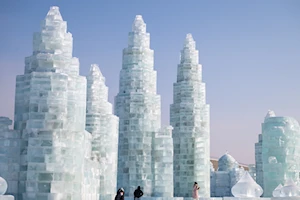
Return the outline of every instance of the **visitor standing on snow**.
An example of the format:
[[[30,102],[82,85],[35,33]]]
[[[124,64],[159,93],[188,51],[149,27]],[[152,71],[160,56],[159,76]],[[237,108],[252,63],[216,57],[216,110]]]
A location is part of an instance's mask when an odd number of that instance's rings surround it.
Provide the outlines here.
[[[134,192],[134,200],[139,200],[139,198],[143,196],[143,193],[139,185],[136,190]]]
[[[121,188],[120,189],[119,188],[115,197],[115,200],[124,200],[124,194],[125,196],[124,190],[125,189]]]
[[[193,188],[193,199],[198,200],[199,198],[198,191],[200,188],[197,183],[198,182],[195,182]]]

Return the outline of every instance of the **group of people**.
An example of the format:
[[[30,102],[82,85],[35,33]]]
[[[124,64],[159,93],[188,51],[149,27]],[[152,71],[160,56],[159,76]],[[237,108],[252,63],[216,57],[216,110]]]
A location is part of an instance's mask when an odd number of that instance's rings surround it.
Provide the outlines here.
[[[120,188],[120,190],[119,188],[115,197],[115,200],[124,200],[125,192],[123,188]],[[139,198],[143,196],[143,192],[140,187],[139,185],[136,190],[134,192],[134,200],[139,200]]]
[[[115,197],[115,200],[124,200],[125,192],[123,188],[120,188],[120,190],[119,188]],[[201,188],[199,187],[197,182],[195,182],[193,188],[193,199],[197,200],[199,199],[198,190]],[[139,198],[143,196],[143,193],[139,185],[136,190],[134,192],[134,200],[139,200]]]

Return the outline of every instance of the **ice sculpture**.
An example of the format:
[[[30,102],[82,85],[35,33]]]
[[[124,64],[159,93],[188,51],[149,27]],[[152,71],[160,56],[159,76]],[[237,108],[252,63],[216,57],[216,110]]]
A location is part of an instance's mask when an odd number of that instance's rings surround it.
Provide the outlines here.
[[[269,111],[262,125],[262,129],[261,148],[260,152],[255,152],[261,155],[262,166],[256,166],[260,167],[264,177],[260,177],[260,180],[263,180],[264,192],[264,197],[268,197],[272,196],[273,191],[279,184],[284,182],[289,179],[299,180],[300,164],[300,127],[298,122],[294,118],[288,117],[281,117],[275,116],[274,112]],[[257,179],[259,179],[258,175],[262,175],[257,173]]]
[[[7,190],[8,186],[6,180],[1,177],[0,178],[0,196],[5,194]]]
[[[71,33],[67,33],[67,24],[62,18],[58,7],[51,7],[42,24],[40,32],[34,34],[33,39],[33,54],[25,59],[25,70],[24,75],[17,76],[16,81],[15,112],[15,122],[14,127],[21,132],[21,149],[19,183],[19,193],[23,200],[40,199],[87,199],[94,200],[99,199],[99,164],[91,159],[91,134],[85,131],[86,111],[86,78],[79,75],[79,63],[78,59],[72,56],[72,49],[73,41]]]
[[[281,190],[283,186],[280,184],[274,189],[273,193],[272,191],[272,196],[275,197],[280,197],[281,195]]]
[[[170,123],[173,127],[174,153],[174,196],[181,197],[191,197],[192,195],[191,190],[195,181],[197,181],[201,189],[199,192],[199,196],[204,197],[210,197],[210,143],[209,106],[206,102],[205,89],[205,83],[202,82],[202,67],[199,63],[199,57],[195,42],[191,34],[187,34],[181,56],[180,63],[177,69],[177,81],[173,85],[174,88],[173,103],[170,107]]]
[[[216,172],[211,172],[211,197],[222,197],[226,196],[227,197],[232,196],[231,191],[232,186],[234,186],[240,179],[244,173],[245,172],[243,168],[239,168],[239,164],[237,162],[227,151],[220,159],[219,158],[218,165],[222,164],[221,165]]]
[[[249,171],[245,171],[245,172],[241,179],[232,187],[231,191],[234,197],[240,197],[238,198],[248,197],[255,198],[259,197],[263,194],[263,190],[253,179],[248,172]]]
[[[174,129],[170,126],[166,126],[168,127],[163,127],[155,136],[153,144],[154,147],[152,157],[153,157],[154,173],[154,184],[153,195],[151,196],[158,197],[173,197],[173,187],[169,187],[174,185],[173,184],[173,150],[172,129]]]
[[[300,187],[296,185],[294,181],[292,179],[288,179],[290,180],[287,180],[286,184],[281,188],[280,193],[280,197],[300,197]]]
[[[145,196],[151,196],[153,191],[153,173],[152,142],[154,135],[160,130],[161,114],[160,96],[156,93],[156,72],[153,68],[154,60],[154,52],[150,48],[150,34],[146,32],[146,25],[140,15],[137,15],[133,23],[132,30],[129,34],[128,41],[128,47],[123,50],[123,62],[120,76],[119,91],[115,99],[115,112],[119,119],[119,135],[118,158],[118,187],[124,187],[126,196],[132,196],[137,186],[141,186]]]
[[[7,193],[17,196],[18,190],[18,172],[20,168],[19,159],[20,161],[20,132],[18,131],[13,130],[9,129],[9,126],[12,125],[12,120],[6,117],[0,117],[0,152],[1,168],[0,173],[1,171],[1,176],[9,183],[9,187]]]
[[[88,74],[87,79],[87,98],[86,121],[86,130],[92,134],[92,151],[93,159],[98,160],[100,164],[101,169],[100,184],[100,198],[103,200],[111,200],[115,195],[117,188],[117,164],[118,142],[118,130],[119,126],[118,122],[119,118],[112,114],[112,104],[108,102],[108,88],[105,84],[105,79],[100,70],[97,64],[91,65],[89,76]]]

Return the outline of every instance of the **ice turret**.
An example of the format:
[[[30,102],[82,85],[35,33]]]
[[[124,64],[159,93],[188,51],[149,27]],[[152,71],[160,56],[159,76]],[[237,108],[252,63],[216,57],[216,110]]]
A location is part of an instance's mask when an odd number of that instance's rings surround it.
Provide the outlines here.
[[[41,31],[34,34],[33,47],[33,54],[25,59],[25,74],[17,76],[16,82],[15,111],[15,129],[21,132],[21,151],[19,179],[19,193],[23,200],[40,199],[38,198],[50,199],[58,197],[62,199],[98,199],[99,175],[99,163],[95,162],[91,160],[91,134],[85,131],[86,111],[86,78],[79,75],[79,63],[78,59],[72,56],[72,48],[73,42],[72,35],[67,32],[67,24],[62,18],[57,7],[51,7],[46,17],[42,23]]]
[[[119,91],[115,99],[115,112],[120,121],[119,126],[118,178],[118,187],[124,187],[126,196],[132,196],[137,186],[143,187],[144,196],[151,196],[153,192],[153,182],[154,178],[153,173],[152,149],[153,147],[152,143],[154,136],[160,129],[161,113],[160,97],[157,93],[156,88],[157,76],[156,72],[153,68],[154,61],[153,52],[150,48],[150,34],[146,32],[146,26],[141,16],[136,16],[134,21],[132,30],[129,34],[128,39],[128,47],[123,50],[123,59],[122,68],[120,74]]]
[[[261,158],[261,164],[259,172],[263,172],[256,175],[258,180],[263,180],[264,197],[268,197],[272,196],[274,189],[280,184],[285,182],[290,179],[295,181],[299,181],[300,157],[300,127],[298,121],[293,118],[289,117],[285,117],[275,116],[274,112],[269,111],[262,125],[261,143],[261,147],[260,152],[256,150],[257,158]]]
[[[218,171],[229,171],[235,168],[239,168],[237,167],[239,166],[236,160],[227,152],[218,160]]]
[[[191,189],[195,181],[197,181],[201,189],[198,194],[202,197],[210,197],[210,157],[209,114],[209,105],[206,104],[205,89],[205,85],[202,81],[202,67],[199,62],[198,52],[195,47],[195,42],[191,34],[187,34],[181,53],[180,63],[177,69],[177,81],[174,85],[173,103],[170,108],[170,124],[174,127],[173,131],[174,151],[174,196],[185,197],[191,197],[190,187]]]
[[[104,200],[111,200],[115,194],[117,185],[117,164],[118,142],[118,129],[119,125],[118,117],[112,114],[112,104],[108,102],[108,88],[105,84],[105,79],[100,70],[97,64],[93,64],[90,69],[90,73],[87,77],[87,99],[86,122],[86,130],[92,134],[92,157],[100,163],[101,170],[100,179],[100,198]]]

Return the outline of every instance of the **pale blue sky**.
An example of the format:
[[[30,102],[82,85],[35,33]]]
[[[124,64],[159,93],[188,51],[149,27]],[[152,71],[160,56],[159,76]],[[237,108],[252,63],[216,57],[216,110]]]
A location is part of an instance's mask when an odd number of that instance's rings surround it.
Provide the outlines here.
[[[32,34],[39,30],[40,23],[43,19],[51,6],[55,5],[59,6],[63,17],[68,23],[68,30],[73,34],[74,42],[74,56],[79,58],[81,65],[81,75],[87,75],[90,64],[98,63],[107,81],[109,88],[109,99],[111,103],[118,90],[119,72],[121,68],[122,50],[127,44],[127,36],[135,16],[140,13],[146,22],[148,31],[151,35],[151,47],[155,52],[155,68],[158,73],[158,92],[162,97],[162,124],[169,124],[169,106],[172,102],[172,85],[176,78],[176,71],[180,53],[186,33],[192,33],[200,53],[200,62],[203,66],[203,78],[207,85],[207,101],[211,106],[211,155],[218,158],[227,150],[239,161],[245,163],[254,163],[254,145],[261,130],[261,124],[268,109],[274,109],[278,115],[287,115],[300,119],[300,0],[250,0],[246,1],[234,0],[219,1],[215,0],[188,0],[184,1],[174,0],[152,0],[142,1],[132,0],[106,1],[98,0],[90,1],[58,0],[54,1],[48,0],[0,0],[0,115],[8,116],[13,119],[15,80],[15,76],[24,72],[24,57],[30,55],[32,51]]]

